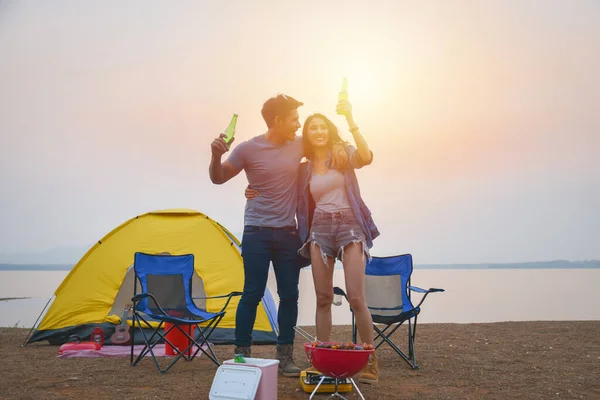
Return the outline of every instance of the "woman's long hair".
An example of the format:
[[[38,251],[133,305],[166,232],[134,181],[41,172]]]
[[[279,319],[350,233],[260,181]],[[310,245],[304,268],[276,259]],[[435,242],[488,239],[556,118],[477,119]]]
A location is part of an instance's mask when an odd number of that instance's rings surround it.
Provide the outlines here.
[[[321,118],[325,123],[327,127],[329,139],[326,145],[330,151],[334,143],[342,144],[344,142],[339,135],[337,127],[326,117],[322,114],[316,113],[309,116],[306,120],[304,124],[302,134],[305,157],[311,161],[314,156],[314,147],[311,143],[308,137],[308,128],[311,122],[315,118]]]

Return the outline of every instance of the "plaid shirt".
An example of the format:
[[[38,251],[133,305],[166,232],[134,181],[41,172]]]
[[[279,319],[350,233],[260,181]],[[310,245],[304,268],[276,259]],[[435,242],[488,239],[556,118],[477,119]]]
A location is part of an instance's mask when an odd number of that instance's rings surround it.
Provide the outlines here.
[[[345,184],[348,200],[355,216],[361,227],[365,235],[367,245],[370,249],[373,245],[373,240],[381,234],[374,222],[369,209],[362,199],[358,182],[355,171],[372,162],[372,156],[370,162],[366,163],[362,159],[354,146],[347,145],[346,149],[349,161],[348,165],[343,172],[345,180]],[[299,186],[297,214],[298,228],[300,238],[303,244],[308,238],[313,214],[315,209],[315,205],[309,188],[310,180],[312,173],[312,162],[310,161],[301,163],[299,173],[299,178],[298,182]],[[302,267],[308,266],[311,262],[303,260]],[[330,166],[331,154],[327,164]]]

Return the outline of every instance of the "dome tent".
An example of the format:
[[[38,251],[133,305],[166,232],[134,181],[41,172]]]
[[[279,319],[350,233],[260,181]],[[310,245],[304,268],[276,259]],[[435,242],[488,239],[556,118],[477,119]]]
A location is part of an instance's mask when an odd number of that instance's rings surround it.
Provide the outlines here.
[[[63,344],[72,334],[85,340],[96,326],[101,326],[108,340],[121,320],[124,305],[131,302],[134,284],[133,261],[135,251],[156,254],[194,254],[196,276],[192,283],[192,297],[216,296],[243,290],[244,274],[239,240],[224,227],[199,211],[187,209],[171,209],[151,212],[134,217],[114,229],[91,248],[72,269],[56,290],[25,343],[47,340],[52,344]],[[276,309],[272,296],[267,287],[263,300],[259,305],[253,336],[255,343],[266,344],[276,344]],[[211,336],[211,342],[218,344],[233,343],[236,311],[240,297],[234,297],[229,304],[224,317]],[[205,304],[208,312],[220,311],[227,299],[210,299]]]

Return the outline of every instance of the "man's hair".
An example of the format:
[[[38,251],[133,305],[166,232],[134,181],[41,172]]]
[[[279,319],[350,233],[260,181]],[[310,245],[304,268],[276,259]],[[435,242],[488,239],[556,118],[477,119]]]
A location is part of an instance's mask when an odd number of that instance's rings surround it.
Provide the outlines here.
[[[263,105],[261,113],[266,123],[268,128],[272,128],[275,117],[286,118],[290,111],[294,110],[303,105],[303,103],[298,101],[292,97],[280,93],[278,96],[268,99]]]

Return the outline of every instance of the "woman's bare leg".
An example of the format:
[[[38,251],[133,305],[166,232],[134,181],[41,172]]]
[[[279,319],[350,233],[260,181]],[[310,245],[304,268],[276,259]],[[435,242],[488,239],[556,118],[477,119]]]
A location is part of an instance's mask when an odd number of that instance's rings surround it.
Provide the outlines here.
[[[350,305],[355,315],[356,323],[362,342],[369,344],[374,344],[374,333],[372,323],[372,318],[367,306],[365,294],[365,258],[361,243],[351,243],[345,247],[343,261],[345,276],[346,291]]]
[[[325,342],[330,341],[330,337],[332,328],[332,321],[331,310],[333,298],[333,280],[334,264],[335,260],[331,257],[327,257],[327,265],[324,261],[321,252],[320,246],[316,244],[311,244],[310,252],[313,278],[316,296],[316,330],[318,340]]]

